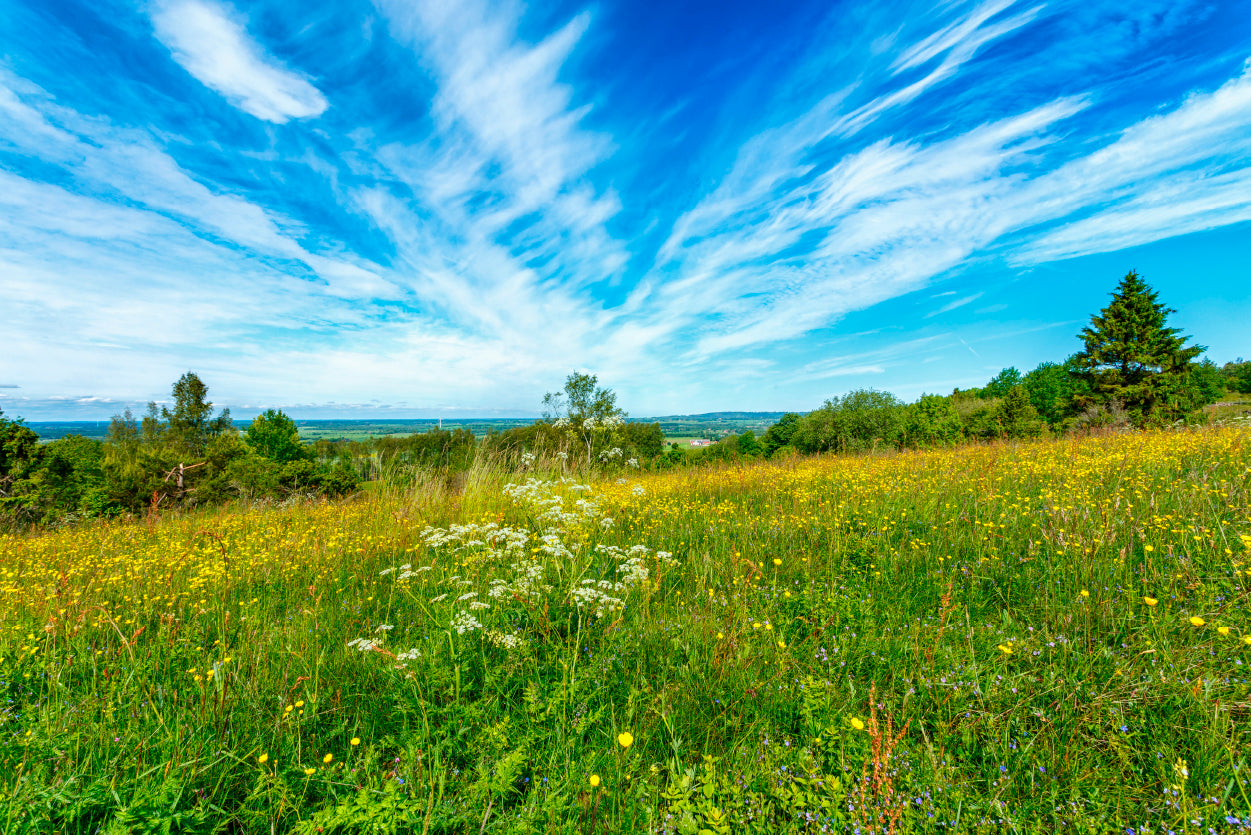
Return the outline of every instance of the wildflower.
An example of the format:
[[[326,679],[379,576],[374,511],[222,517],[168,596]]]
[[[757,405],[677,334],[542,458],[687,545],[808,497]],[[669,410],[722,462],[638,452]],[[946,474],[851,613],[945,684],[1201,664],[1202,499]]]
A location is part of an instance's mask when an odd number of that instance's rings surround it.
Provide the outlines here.
[[[1251,635],[1246,635],[1242,637],[1245,644],[1251,645]]]
[[[783,649],[787,647],[784,641],[780,640],[777,643],[778,647]]]
[[[303,700],[299,700],[294,703],[294,707],[297,708],[301,708],[304,706],[305,702]]]
[[[630,732],[626,731],[618,735],[617,740],[618,744],[624,749],[628,749],[634,742],[634,738]]]
[[[1144,596],[1142,599],[1145,604],[1149,607],[1154,607],[1159,603],[1158,599],[1148,596]]]
[[[1226,626],[1217,626],[1217,631],[1220,635],[1224,636],[1228,636],[1230,633],[1230,627]]]
[[[772,563],[776,566],[781,566],[783,561],[779,558],[774,558]]]
[[[315,768],[309,767],[304,769],[305,776],[310,776],[315,773]]]
[[[848,720],[849,724],[857,731],[861,731],[865,729],[865,723],[860,718],[852,716]]]
[[[258,758],[258,762],[261,764],[265,764],[269,758],[267,753],[262,753]]]
[[[1088,590],[1083,589],[1080,593],[1081,598],[1089,598],[1090,594]]]
[[[1205,625],[1206,621],[1202,618],[1198,616],[1193,616],[1189,618],[1190,624],[1196,627],[1200,627]]]
[[[597,787],[601,784],[601,780],[598,774],[592,774],[589,779],[589,782],[592,787]]]
[[[722,632],[718,632],[717,635],[717,639],[719,640],[724,639],[724,635]]]
[[[1154,551],[1154,547],[1150,545],[1146,545],[1144,549],[1145,551],[1150,553]]]
[[[359,737],[353,737],[350,741],[350,745],[354,747],[360,745],[361,741]]]
[[[332,753],[327,753],[323,758],[323,764],[330,764],[334,758]]]
[[[1007,644],[999,644],[997,648],[1006,656],[1012,655],[1013,651],[1012,645],[1009,643]]]

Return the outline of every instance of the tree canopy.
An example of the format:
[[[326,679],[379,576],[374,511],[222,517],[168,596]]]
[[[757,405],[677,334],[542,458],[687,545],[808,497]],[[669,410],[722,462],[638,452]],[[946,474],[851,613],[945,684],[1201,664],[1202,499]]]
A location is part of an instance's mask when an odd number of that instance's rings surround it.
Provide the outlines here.
[[[1112,294],[1112,302],[1091,318],[1091,324],[1080,332],[1084,348],[1074,357],[1077,370],[1089,383],[1092,397],[1103,402],[1119,402],[1138,426],[1173,419],[1193,408],[1193,399],[1186,391],[1191,364],[1206,348],[1187,344],[1188,337],[1180,335],[1180,329],[1167,326],[1168,316],[1176,311],[1158,302],[1157,293],[1132,269]]]

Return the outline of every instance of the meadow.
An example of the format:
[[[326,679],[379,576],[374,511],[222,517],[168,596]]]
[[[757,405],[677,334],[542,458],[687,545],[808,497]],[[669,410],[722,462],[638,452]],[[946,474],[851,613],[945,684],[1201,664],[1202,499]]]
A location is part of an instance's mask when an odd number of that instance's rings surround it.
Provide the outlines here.
[[[845,457],[825,456],[702,469],[565,473],[559,461],[507,468],[483,459],[453,491],[439,475],[416,473],[348,500],[230,508],[0,537],[0,829],[6,833],[291,832],[357,833],[1124,832],[1251,832],[1251,611],[1251,429],[1245,426],[1108,435]]]

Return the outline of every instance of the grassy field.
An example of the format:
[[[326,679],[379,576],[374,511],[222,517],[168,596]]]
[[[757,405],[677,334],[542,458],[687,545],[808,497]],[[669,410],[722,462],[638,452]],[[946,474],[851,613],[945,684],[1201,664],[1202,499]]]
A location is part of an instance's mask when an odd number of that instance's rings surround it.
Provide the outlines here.
[[[436,477],[412,489],[379,489],[348,503],[226,510],[210,514],[0,538],[0,832],[34,832],[448,832],[1222,832],[1251,831],[1251,687],[1251,431],[1245,427],[1099,437],[862,457],[826,457],[714,470],[611,474],[583,483],[550,472],[506,474],[481,465],[457,494]]]

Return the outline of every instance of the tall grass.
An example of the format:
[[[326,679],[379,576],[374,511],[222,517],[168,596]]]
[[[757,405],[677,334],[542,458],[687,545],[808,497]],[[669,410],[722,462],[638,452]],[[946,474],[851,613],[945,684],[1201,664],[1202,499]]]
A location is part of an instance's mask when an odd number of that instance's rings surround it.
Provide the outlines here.
[[[1243,831],[1251,829],[1247,665],[1251,663],[1251,432],[1225,428],[843,458],[826,457],[712,470],[610,474],[589,485],[572,482],[560,461],[530,463],[543,477],[486,460],[456,484],[428,472],[395,473],[352,502],[252,508],[0,538],[0,830],[8,832],[862,832]]]

